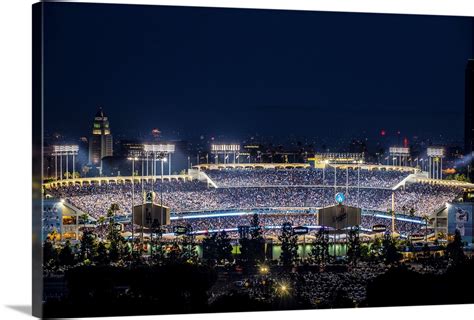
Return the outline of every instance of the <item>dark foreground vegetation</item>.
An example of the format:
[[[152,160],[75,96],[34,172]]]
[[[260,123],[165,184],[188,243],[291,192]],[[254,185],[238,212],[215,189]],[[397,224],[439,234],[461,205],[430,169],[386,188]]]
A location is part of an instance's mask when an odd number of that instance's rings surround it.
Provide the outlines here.
[[[453,241],[433,255],[426,244],[418,254],[410,259],[403,259],[401,252],[411,245],[392,238],[389,234],[370,243],[361,243],[357,227],[349,231],[347,256],[341,259],[329,255],[329,237],[322,228],[316,233],[311,251],[305,259],[297,255],[297,240],[289,224],[283,224],[279,238],[282,250],[279,260],[269,260],[266,255],[260,224],[256,215],[251,219],[249,231],[239,238],[240,255],[233,255],[230,239],[225,232],[210,234],[202,241],[203,255],[198,257],[194,235],[190,231],[169,242],[164,241],[158,227],[145,247],[138,239],[133,244],[119,235],[111,214],[103,239],[96,237],[92,231],[84,229],[81,241],[74,246],[67,242],[46,241],[44,245],[44,316],[53,318],[105,316],[277,310],[398,306],[474,303],[474,260],[465,256],[460,235],[456,234]]]

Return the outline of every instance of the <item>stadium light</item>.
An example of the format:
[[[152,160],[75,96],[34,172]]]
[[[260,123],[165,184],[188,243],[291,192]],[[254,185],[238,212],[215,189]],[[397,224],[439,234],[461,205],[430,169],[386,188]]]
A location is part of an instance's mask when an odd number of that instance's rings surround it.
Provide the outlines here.
[[[261,266],[260,267],[260,273],[263,274],[267,274],[269,270],[269,268],[267,266],[263,265]]]
[[[60,165],[60,178],[62,181],[63,175],[63,169],[62,162],[63,156],[65,156],[66,164],[66,173],[69,174],[69,156],[72,156],[72,160],[73,168],[72,178],[74,178],[75,164],[75,156],[77,156],[78,155],[79,147],[78,145],[53,145],[53,152],[50,154],[55,157],[55,177],[56,181],[58,178],[57,167],[58,157],[59,155]]]
[[[65,152],[71,153],[76,152],[76,154],[79,150],[79,146],[77,145],[54,145],[53,148],[53,155],[55,155],[55,153],[67,153]]]
[[[290,287],[286,283],[282,283],[278,286],[277,290],[280,294],[282,296],[287,296],[289,293]]]
[[[159,152],[168,153],[174,153],[175,151],[175,145],[173,144],[146,144],[144,145],[143,146],[143,150],[148,153],[148,152],[153,153],[161,153]]]
[[[227,152],[225,151],[231,152],[240,151],[240,145],[238,144],[212,144],[211,147],[211,151],[216,152]]]
[[[212,144],[211,147],[211,154],[215,154],[216,164],[218,163],[218,158],[219,154],[223,154],[224,156],[224,164],[226,164],[228,159],[229,159],[229,154],[233,154],[233,162],[235,163],[236,159],[236,155],[240,150],[240,144]]]
[[[152,175],[155,176],[156,172],[155,164],[156,158],[162,162],[168,162],[168,160],[163,160],[161,159],[169,157],[169,164],[168,166],[169,176],[171,173],[171,154],[175,152],[175,144],[143,144],[143,151],[145,152],[147,164],[147,171],[148,169],[148,157],[151,153],[153,162],[152,169]]]
[[[429,178],[435,179],[439,179],[439,180],[443,179],[443,159],[445,156],[445,149],[442,147],[428,147],[427,150],[427,154],[429,165]]]
[[[135,183],[134,179],[135,173],[135,161],[139,160],[138,159],[138,157],[129,157],[128,160],[131,161],[132,161],[132,188],[131,215],[132,239],[131,248],[132,254],[134,251],[134,192],[134,187]]]

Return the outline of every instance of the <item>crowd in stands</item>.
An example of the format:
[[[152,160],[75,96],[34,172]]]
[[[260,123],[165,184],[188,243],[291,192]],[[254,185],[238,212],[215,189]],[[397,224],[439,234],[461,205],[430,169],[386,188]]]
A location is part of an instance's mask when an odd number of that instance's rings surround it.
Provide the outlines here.
[[[173,215],[179,217],[196,211],[215,210],[270,208],[302,208],[307,207],[320,208],[335,204],[334,196],[336,192],[343,192],[346,197],[344,204],[381,212],[386,212],[392,208],[392,190],[385,188],[403,178],[403,173],[392,171],[385,172],[360,170],[367,188],[355,188],[351,177],[349,187],[313,186],[312,181],[316,182],[322,170],[310,169],[274,170],[255,170],[213,171],[214,177],[220,185],[233,184],[240,180],[240,186],[211,188],[207,183],[196,181],[160,181],[134,184],[134,197],[132,197],[132,183],[116,184],[100,184],[65,186],[47,191],[55,197],[63,199],[97,219],[101,216],[105,216],[112,204],[118,204],[117,216],[131,213],[132,201],[135,206],[143,202],[143,191],[156,191],[155,203],[160,204],[162,198],[164,205],[170,207]],[[430,214],[455,197],[461,191],[452,187],[414,183],[398,189],[394,193],[396,213],[420,217]],[[195,230],[208,230],[228,228],[236,228],[246,216],[237,217],[196,219],[190,220]],[[314,215],[280,215],[262,214],[264,225],[280,226],[287,219],[295,225],[315,225]],[[376,223],[390,226],[390,220],[365,216],[361,226],[369,228]],[[415,232],[419,225],[398,221],[397,230],[404,232]],[[373,184],[384,187],[367,187]],[[278,186],[262,186],[268,183]],[[341,174],[345,174],[345,170],[340,170]],[[327,170],[328,178],[331,171]],[[307,187],[298,185],[304,183]],[[357,174],[350,171],[352,176]],[[255,183],[250,186],[251,180]]]
[[[409,213],[410,209],[414,208],[414,214],[420,216],[433,213],[434,211],[438,209],[447,202],[451,201],[460,194],[460,189],[446,186],[414,183],[415,184],[409,184],[404,188],[398,189],[395,194],[396,212]]]
[[[371,171],[362,169],[359,173],[357,169],[339,169],[329,168],[323,169],[316,168],[288,169],[244,169],[212,170],[206,171],[207,175],[216,183],[218,187],[249,187],[254,186],[258,187],[273,186],[301,185],[326,186],[333,186],[335,180],[334,176],[336,173],[336,185],[343,186],[343,185],[378,188],[392,188],[410,174],[409,173],[397,171]]]
[[[276,187],[220,188],[208,188],[206,184],[199,182],[165,182],[164,185],[175,183],[183,188],[174,187],[164,188],[163,195],[163,204],[170,207],[173,213],[178,213],[203,210],[236,209],[247,209],[267,207],[326,207],[334,204],[334,192],[344,192],[346,197],[345,204],[371,210],[386,211],[391,208],[391,200],[392,191],[383,189],[368,189],[346,188],[314,187],[309,188],[299,187]],[[119,185],[111,185],[79,187],[78,186],[62,187],[50,192],[56,196],[62,198],[96,218],[107,213],[107,209],[115,202],[120,206],[116,214],[123,214],[131,212],[132,198],[131,184]],[[448,187],[423,184],[413,184],[404,189],[400,189],[395,192],[395,211],[399,213],[411,213],[417,216],[421,216],[432,212],[457,196],[458,190]],[[135,185],[134,205],[139,204],[142,200],[141,186]],[[160,191],[154,199],[158,205],[161,201]],[[159,192],[159,187],[153,189]]]

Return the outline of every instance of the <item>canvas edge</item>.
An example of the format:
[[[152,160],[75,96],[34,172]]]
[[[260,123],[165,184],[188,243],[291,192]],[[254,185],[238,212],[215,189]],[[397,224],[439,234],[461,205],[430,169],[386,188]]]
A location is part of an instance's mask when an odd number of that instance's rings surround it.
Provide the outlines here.
[[[43,2],[32,4],[32,116],[32,195],[32,315],[39,318],[43,317],[43,272],[42,263],[43,253],[41,240],[42,218],[41,220],[42,202],[41,186],[42,174],[42,164],[43,124],[42,120],[43,110],[43,11]]]

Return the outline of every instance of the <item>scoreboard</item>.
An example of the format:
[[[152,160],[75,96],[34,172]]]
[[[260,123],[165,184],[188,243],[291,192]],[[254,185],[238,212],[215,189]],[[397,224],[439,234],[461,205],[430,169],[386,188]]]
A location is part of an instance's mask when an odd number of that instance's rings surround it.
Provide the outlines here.
[[[349,227],[356,226],[361,224],[361,209],[359,208],[358,208],[340,204],[320,209],[319,212],[319,225],[333,228],[338,230],[343,229]]]
[[[162,226],[170,224],[170,209],[169,207],[157,205],[153,203],[145,203],[141,205],[134,206],[133,210],[134,222],[137,225],[142,226],[146,228],[151,228],[160,225]]]

